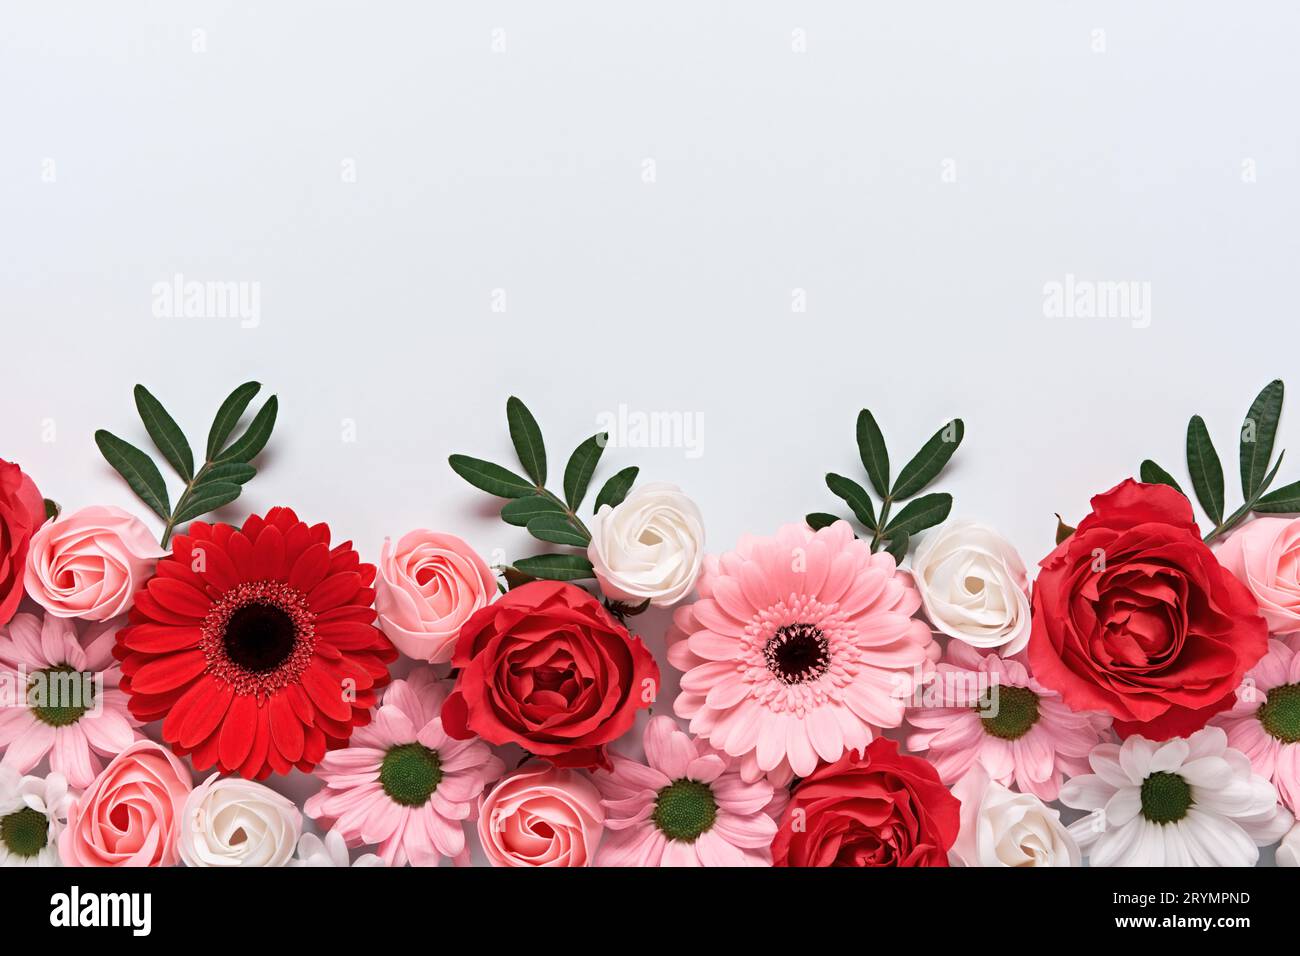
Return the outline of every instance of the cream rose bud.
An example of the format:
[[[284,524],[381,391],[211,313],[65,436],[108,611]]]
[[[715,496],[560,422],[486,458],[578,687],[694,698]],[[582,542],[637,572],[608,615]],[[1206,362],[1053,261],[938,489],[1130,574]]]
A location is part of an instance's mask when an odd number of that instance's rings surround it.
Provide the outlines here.
[[[994,530],[972,521],[951,522],[928,535],[912,559],[912,574],[932,627],[945,634],[981,649],[999,648],[1003,657],[1023,651],[1029,640],[1031,622],[1027,570],[1013,546]]]
[[[674,484],[654,481],[635,489],[616,507],[602,506],[592,522],[588,556],[605,597],[635,605],[647,601],[656,606],[672,605],[687,596],[692,590],[701,568],[704,552],[704,529],[702,516],[696,504]]]
[[[178,845],[179,856],[186,865],[196,867],[276,867],[286,865],[294,854],[302,828],[302,815],[291,801],[262,784],[234,777],[220,778],[215,774],[189,794],[181,812]]]
[[[1077,867],[1081,865],[1081,853],[1075,841],[1061,821],[1059,813],[1032,794],[1014,792],[989,778],[986,772],[976,766],[951,789],[960,802],[960,825],[958,837],[948,855],[952,866],[984,867]]]
[[[152,575],[158,559],[166,554],[141,520],[116,507],[94,506],[81,509],[42,526],[30,540],[24,583],[28,594],[52,615],[100,622],[124,613],[132,607],[135,595]]]
[[[486,562],[463,540],[453,535],[420,529],[405,534],[394,547],[387,538],[381,551],[376,582],[376,605],[382,630],[404,655],[416,660],[442,663],[450,660],[460,628],[471,615],[491,602],[498,593],[496,579]]]

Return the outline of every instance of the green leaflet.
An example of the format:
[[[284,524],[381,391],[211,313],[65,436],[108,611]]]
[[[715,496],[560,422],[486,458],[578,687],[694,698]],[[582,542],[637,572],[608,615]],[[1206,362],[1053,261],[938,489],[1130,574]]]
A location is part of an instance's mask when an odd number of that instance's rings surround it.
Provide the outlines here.
[[[530,476],[538,487],[545,487],[547,472],[547,462],[545,448],[540,429],[534,417],[521,400],[512,396],[507,400],[507,419],[510,436],[520,462],[526,474]]]

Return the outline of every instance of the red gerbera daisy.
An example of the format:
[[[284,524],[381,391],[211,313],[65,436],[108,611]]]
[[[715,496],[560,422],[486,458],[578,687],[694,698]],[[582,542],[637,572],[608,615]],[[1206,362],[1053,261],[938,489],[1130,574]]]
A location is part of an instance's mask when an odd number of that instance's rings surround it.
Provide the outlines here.
[[[129,695],[129,711],[142,722],[163,719],[162,736],[178,755],[189,755],[198,771],[217,765],[222,772],[258,779],[296,767],[309,773],[327,751],[346,745],[354,727],[368,724],[377,689],[390,681],[387,665],[396,659],[396,651],[373,622],[375,566],[361,563],[349,541],[330,549],[330,529],[324,523],[308,527],[289,508],[274,508],[264,517],[251,516],[240,530],[223,523],[193,522],[187,535],[175,536],[171,555],[160,560],[156,574],[137,595],[128,626],[119,632],[114,654],[122,661],[121,689]]]

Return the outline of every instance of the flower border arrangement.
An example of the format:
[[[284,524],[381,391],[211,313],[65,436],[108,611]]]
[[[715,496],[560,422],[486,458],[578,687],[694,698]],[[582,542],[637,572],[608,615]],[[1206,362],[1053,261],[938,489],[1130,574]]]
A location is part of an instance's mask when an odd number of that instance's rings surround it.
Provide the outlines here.
[[[1252,403],[1238,436],[1242,505],[1228,510],[1223,466],[1203,418],[1192,417],[1186,435],[1186,474],[1205,526],[1176,478],[1153,461],[1094,499],[1075,527],[1058,518],[1056,545],[1033,572],[996,529],[953,513],[951,494],[928,491],[964,440],[965,423],[953,418],[893,475],[882,428],[866,409],[855,432],[867,483],[833,473],[825,481],[854,519],[821,512],[709,553],[701,509],[679,488],[626,466],[606,477],[585,509],[608,439],[603,432],[579,442],[553,486],[540,424],[517,397],[505,409],[518,469],[456,453],[448,464],[474,487],[502,500],[501,517],[542,544],[541,552],[491,566],[466,540],[437,530],[413,529],[383,542],[376,561],[284,506],[231,523],[209,515],[236,502],[276,424],[274,395],[240,427],[261,385],[244,383],[219,406],[199,464],[183,431],[154,394],[137,385],[134,398],[144,431],[182,487],[174,502],[158,461],[105,429],[94,436],[101,453],[163,526],[157,538],[138,514],[94,504],[64,513],[17,464],[0,459],[0,832],[0,864],[30,866],[340,867],[468,864],[474,839],[491,866],[1254,866],[1269,845],[1282,866],[1300,863],[1300,481],[1274,489],[1284,454],[1273,455],[1285,388],[1275,380]],[[319,787],[300,807],[267,784],[292,771],[313,775]],[[637,635],[631,628],[649,607],[672,608],[668,633]],[[680,691],[664,701],[654,649],[680,676]]]

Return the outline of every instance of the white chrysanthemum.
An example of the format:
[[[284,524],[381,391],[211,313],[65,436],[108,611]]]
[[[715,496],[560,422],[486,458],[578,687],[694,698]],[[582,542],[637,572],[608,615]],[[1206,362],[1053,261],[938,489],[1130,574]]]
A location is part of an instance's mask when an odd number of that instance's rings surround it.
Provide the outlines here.
[[[61,866],[58,848],[58,838],[66,823],[68,811],[75,798],[62,774],[50,773],[47,777],[21,776],[8,767],[0,767],[0,866]]]
[[[1122,745],[1104,744],[1094,749],[1088,758],[1094,773],[1071,778],[1062,788],[1061,801],[1069,806],[1094,812],[1070,827],[1094,866],[1255,866],[1260,848],[1278,840],[1292,824],[1292,814],[1279,804],[1276,790],[1268,780],[1252,772],[1247,756],[1228,747],[1226,734],[1218,727],[1208,727],[1189,736],[1156,743],[1139,736],[1129,737]]]
[[[330,830],[323,839],[314,833],[304,833],[298,844],[296,858],[287,865],[294,867],[307,867],[312,868],[323,867],[344,868],[351,867],[382,867],[386,865],[382,858],[374,854],[363,854],[352,863],[344,838],[337,830]]]
[[[1284,836],[1276,851],[1276,864],[1280,867],[1295,867],[1300,866],[1300,824],[1296,824]]]

